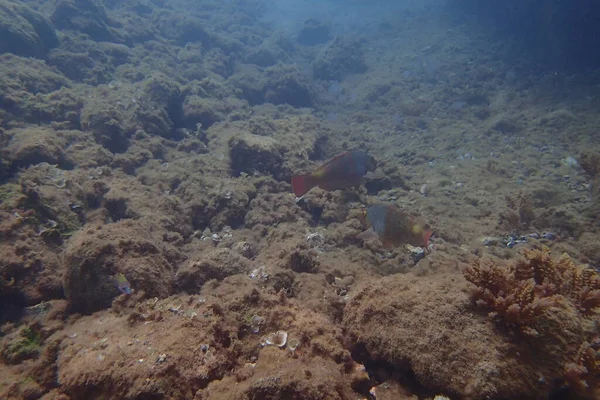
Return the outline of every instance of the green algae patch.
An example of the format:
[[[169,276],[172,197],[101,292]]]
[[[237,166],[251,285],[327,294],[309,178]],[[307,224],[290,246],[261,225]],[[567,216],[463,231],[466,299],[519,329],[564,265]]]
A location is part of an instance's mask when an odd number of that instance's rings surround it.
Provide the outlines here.
[[[8,364],[17,364],[25,360],[38,357],[41,349],[42,339],[38,330],[30,326],[28,326],[23,328],[11,338],[9,337],[2,346],[1,356]]]

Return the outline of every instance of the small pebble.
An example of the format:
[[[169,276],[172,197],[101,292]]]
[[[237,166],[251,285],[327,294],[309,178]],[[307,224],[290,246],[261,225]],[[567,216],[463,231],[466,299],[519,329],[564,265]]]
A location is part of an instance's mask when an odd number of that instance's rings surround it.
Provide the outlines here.
[[[557,238],[557,234],[553,232],[543,232],[541,236],[543,238],[549,240],[556,240]]]

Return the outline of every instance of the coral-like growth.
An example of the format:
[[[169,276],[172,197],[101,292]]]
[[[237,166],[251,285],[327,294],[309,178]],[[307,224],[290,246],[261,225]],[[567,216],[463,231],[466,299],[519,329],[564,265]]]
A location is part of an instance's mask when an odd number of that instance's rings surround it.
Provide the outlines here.
[[[565,367],[565,377],[570,386],[576,389],[581,393],[589,393],[593,395],[595,390],[597,393],[600,382],[600,343],[597,339],[594,343],[584,342],[580,347],[575,362],[568,363]]]
[[[513,196],[507,196],[505,197],[507,208],[499,214],[499,225],[505,230],[518,233],[528,228],[536,217],[534,210],[532,198],[531,194],[520,192]]]
[[[576,309],[584,315],[593,314],[600,305],[600,275],[594,270],[585,266],[577,266],[568,255],[564,254],[559,259],[553,259],[548,247],[544,246],[540,249],[527,249],[523,251],[524,259],[505,266],[489,261],[474,260],[464,272],[466,279],[477,286],[474,292],[474,299],[478,305],[485,306],[490,309],[492,315],[501,317],[507,324],[518,326],[525,333],[535,334],[532,322],[547,308],[564,298],[568,299]]]
[[[600,275],[593,269],[587,267],[577,266],[567,254],[563,254],[558,260],[552,260],[548,248],[544,246],[541,250],[535,249],[524,249],[525,262],[518,262],[517,267],[521,276],[533,278],[545,293],[550,294],[556,293],[569,298],[578,310],[583,314],[593,314],[600,305]]]
[[[477,286],[472,296],[476,303],[487,308],[491,316],[499,318],[502,322],[526,335],[536,337],[519,343],[527,343],[525,350],[534,348],[535,357],[541,361],[548,357],[553,358],[547,365],[564,366],[562,370],[552,367],[543,374],[565,381],[576,393],[584,398],[597,398],[600,390],[600,342],[597,336],[598,310],[600,306],[600,274],[587,266],[578,265],[566,254],[554,259],[548,247],[543,246],[539,249],[524,249],[523,259],[504,265],[494,261],[483,262],[475,259],[464,272],[466,279]]]

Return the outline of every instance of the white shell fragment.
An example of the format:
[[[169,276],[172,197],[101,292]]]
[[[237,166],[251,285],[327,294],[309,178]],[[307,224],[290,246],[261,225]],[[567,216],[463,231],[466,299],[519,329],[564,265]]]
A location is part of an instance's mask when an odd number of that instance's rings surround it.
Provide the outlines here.
[[[283,347],[286,345],[287,341],[288,335],[286,331],[277,331],[274,336],[274,340],[273,344],[279,347]]]
[[[297,349],[300,343],[298,339],[293,338],[288,341],[287,346],[288,349],[293,352]]]
[[[271,333],[266,336],[265,337],[261,338],[261,346],[262,344],[263,338],[264,338],[264,343],[267,345],[272,345],[280,347],[284,347],[286,344],[288,335],[286,331],[281,331],[281,330],[274,333]]]

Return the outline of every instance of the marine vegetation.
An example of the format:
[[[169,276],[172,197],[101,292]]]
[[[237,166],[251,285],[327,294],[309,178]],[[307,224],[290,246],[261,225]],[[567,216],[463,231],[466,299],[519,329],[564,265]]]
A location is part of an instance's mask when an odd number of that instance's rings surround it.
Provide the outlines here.
[[[2,359],[11,364],[17,364],[24,360],[28,359],[35,358],[39,355],[42,341],[38,326],[25,326],[13,335],[12,340],[5,342],[1,349],[0,355]]]
[[[598,313],[600,306],[600,273],[586,265],[578,265],[566,253],[554,258],[546,245],[538,249],[528,248],[522,251],[522,259],[505,262],[476,259],[463,271],[465,278],[476,286],[472,293],[472,299],[476,305],[489,311],[488,315],[514,334],[513,338],[531,350],[532,356],[541,360],[552,358],[553,363],[564,360],[563,379],[566,384],[585,397],[596,398],[600,371],[600,345],[598,337]],[[552,371],[559,376],[560,371]]]
[[[474,260],[464,271],[465,278],[478,287],[472,292],[476,305],[487,307],[491,312],[492,316],[501,318],[506,324],[518,327],[523,333],[535,335],[536,331],[532,328],[536,320],[546,309],[565,301],[571,303],[578,312],[585,316],[593,316],[600,305],[600,275],[590,267],[577,265],[566,253],[557,259],[553,259],[547,246],[542,246],[541,249],[524,249],[522,253],[525,258],[504,265],[491,261]]]

